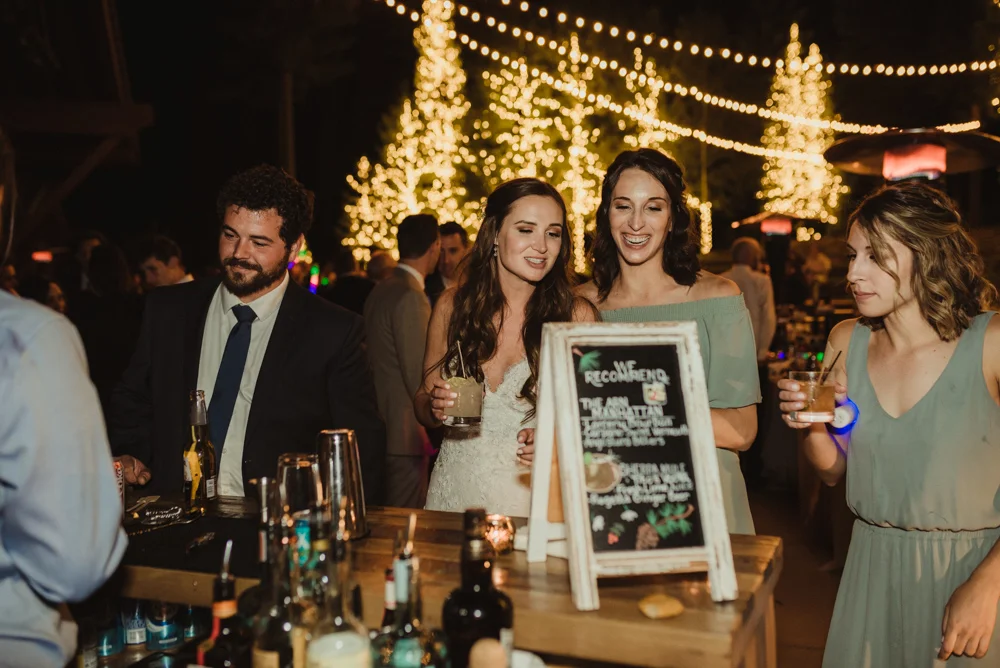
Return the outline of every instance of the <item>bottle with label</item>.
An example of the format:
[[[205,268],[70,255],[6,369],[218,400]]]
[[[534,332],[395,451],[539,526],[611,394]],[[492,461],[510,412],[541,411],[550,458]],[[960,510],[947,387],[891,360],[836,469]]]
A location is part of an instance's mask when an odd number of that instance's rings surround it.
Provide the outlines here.
[[[264,592],[264,603],[254,623],[254,632],[255,638],[252,653],[252,668],[298,668],[294,661],[291,631],[293,626],[291,608],[293,601],[289,567],[290,552],[294,543],[294,524],[289,516],[283,516],[278,522],[275,540],[269,547],[270,579],[271,584],[270,591]]]
[[[217,496],[218,467],[215,447],[210,440],[206,404],[203,390],[195,390],[190,393],[190,407],[191,441],[185,449],[183,461],[184,473],[184,498],[189,507],[203,506],[207,501],[214,500]]]
[[[394,624],[396,605],[396,598],[394,576],[393,570],[389,567],[385,572],[384,610],[380,628],[385,629],[391,628]]]
[[[249,664],[249,650],[254,640],[237,614],[237,604],[234,578],[230,576],[229,565],[233,542],[229,539],[225,549],[221,571],[214,584],[212,613],[213,617],[211,636],[198,645],[197,660],[199,665],[209,668],[243,668]]]
[[[179,646],[182,641],[182,633],[178,621],[178,606],[157,600],[148,604],[146,618],[146,648],[151,651],[160,651],[170,649]]]
[[[513,650],[513,606],[509,597],[495,587],[493,580],[493,564],[495,560],[495,553],[491,544],[486,538],[487,527],[486,510],[479,508],[465,510],[464,521],[464,538],[462,556],[461,586],[450,593],[444,604],[442,612],[442,624],[447,638],[449,658],[453,668],[467,668],[472,646],[481,638],[491,638],[500,641],[510,666]]]
[[[123,599],[121,606],[121,619],[123,631],[123,637],[125,645],[143,645],[146,641],[146,620],[143,611],[143,606],[141,601],[134,599]]]
[[[411,553],[393,563],[396,599],[395,621],[392,628],[379,634],[372,645],[374,665],[396,668],[420,668],[430,666],[444,668],[449,664],[431,632],[422,623],[420,617],[420,599],[419,558]]]
[[[326,588],[324,593],[325,609],[318,622],[311,628],[307,654],[307,668],[370,668],[372,660],[369,638],[363,625],[354,615],[351,601],[353,594],[348,537],[342,512],[336,538],[329,542],[329,552],[324,562],[327,568]]]

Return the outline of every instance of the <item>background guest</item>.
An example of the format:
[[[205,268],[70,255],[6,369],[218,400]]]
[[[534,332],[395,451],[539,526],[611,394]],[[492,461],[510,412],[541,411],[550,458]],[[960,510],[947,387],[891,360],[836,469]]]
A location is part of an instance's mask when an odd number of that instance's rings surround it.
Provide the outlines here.
[[[392,272],[396,265],[396,261],[388,251],[379,249],[372,252],[366,268],[366,273],[369,279],[377,283],[385,279],[392,274]]]
[[[333,265],[333,270],[336,275],[332,284],[321,293],[323,297],[337,305],[359,314],[363,313],[365,303],[376,284],[362,272],[351,248],[341,247],[335,253]]]
[[[446,289],[457,286],[461,282],[463,269],[462,262],[469,253],[470,247],[468,232],[460,224],[453,222],[446,222],[440,226],[439,230],[441,242],[441,252],[436,272],[427,277],[425,291],[433,306],[442,292]]]
[[[397,238],[400,260],[392,275],[377,285],[369,297],[364,310],[367,341],[371,355],[379,407],[387,425],[387,506],[423,508],[426,498],[428,479],[428,439],[414,412],[413,399],[421,385],[427,328],[431,313],[430,303],[424,292],[424,279],[437,265],[441,247],[436,219],[429,215],[415,215],[406,217],[398,227]]]
[[[185,268],[180,247],[171,239],[162,235],[156,235],[147,239],[140,245],[136,254],[139,269],[142,275],[143,285],[146,290],[158,287],[192,281],[193,277]]]
[[[759,270],[763,257],[763,250],[757,241],[749,237],[742,237],[733,242],[731,249],[733,267],[721,276],[737,283],[742,293],[750,316],[755,338],[758,362],[767,359],[768,352],[776,330],[776,315],[773,287],[770,278]]]
[[[44,305],[61,314],[65,314],[67,310],[67,301],[61,288],[55,281],[41,274],[30,274],[19,282],[18,295]]]
[[[106,243],[93,249],[89,262],[89,288],[77,296],[69,313],[80,334],[87,356],[90,377],[97,389],[101,404],[107,416],[114,387],[126,369],[139,337],[142,317],[143,303],[141,296],[137,293],[125,255],[119,247]]]

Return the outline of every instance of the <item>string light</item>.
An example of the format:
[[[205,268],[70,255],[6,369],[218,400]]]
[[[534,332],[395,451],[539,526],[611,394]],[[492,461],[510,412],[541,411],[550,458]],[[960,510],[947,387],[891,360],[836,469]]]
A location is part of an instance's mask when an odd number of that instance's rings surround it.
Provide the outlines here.
[[[867,76],[873,73],[886,76],[898,76],[952,75],[968,72],[982,72],[995,70],[998,64],[993,60],[977,60],[941,65],[872,65],[848,63],[826,63],[828,73],[838,73],[842,75],[858,75]],[[708,47],[703,45],[690,44],[688,50],[693,55],[700,55],[705,58],[712,58],[717,52],[723,59],[753,67],[759,65],[764,68],[781,66],[781,61],[750,54],[746,56],[729,48]],[[603,25],[597,21],[591,21],[581,16],[567,16],[567,20],[582,28],[590,25],[595,32],[601,32]],[[681,51],[682,47],[680,42],[666,37],[651,35],[653,41],[659,41],[662,49],[672,48],[676,51]],[[631,30],[622,31],[616,27],[612,27],[609,34],[613,37],[623,37],[630,42],[634,40],[636,33]],[[520,3],[521,12],[532,12],[532,4],[525,1]],[[546,8],[540,6],[537,12],[543,18],[549,14]],[[510,5],[507,1],[502,5]],[[997,4],[1000,0],[993,0]]]
[[[350,233],[344,241],[359,259],[368,258],[370,245],[392,250],[397,258],[395,235],[398,224],[405,216],[429,210],[445,220],[453,220],[467,227],[473,226],[479,203],[470,201],[462,182],[461,169],[475,161],[467,147],[469,139],[461,133],[461,124],[470,107],[464,96],[465,74],[461,66],[459,47],[454,43],[453,4],[449,1],[423,0],[423,19],[414,30],[414,41],[419,54],[416,66],[413,97],[404,101],[393,140],[386,146],[381,162],[373,165],[367,157],[361,157],[355,174],[346,178],[355,195],[345,209],[351,221]]]
[[[872,135],[883,133],[891,129],[885,126],[843,122],[835,119],[800,116],[778,111],[768,107],[716,95],[700,89],[694,85],[690,87],[664,80],[661,87],[665,92],[695,99],[699,103],[750,116],[756,116],[765,120],[779,120],[785,123],[796,125],[807,125],[823,129],[831,129],[842,133]],[[539,35],[537,44],[555,51],[560,47],[566,49],[565,43],[561,44],[551,37]],[[615,63],[608,66],[618,77],[625,79],[633,75]],[[599,63],[606,62],[602,57],[581,52],[589,60],[594,60]],[[960,126],[975,129],[980,127],[979,121],[970,121]],[[466,6],[459,4],[460,15],[467,15],[469,10]],[[800,62],[789,63],[789,69],[801,67]],[[517,27],[514,34],[524,31],[522,27]],[[776,61],[784,66],[784,60]],[[472,21],[478,23],[478,18]]]
[[[778,158],[768,160],[765,164],[758,198],[764,200],[764,210],[803,219],[814,220],[836,225],[839,197],[848,191],[840,177],[828,163],[809,163]],[[815,44],[811,44],[807,55],[803,57],[797,24],[792,24],[785,59],[786,63],[802,63],[799,67],[780,68],[775,72],[769,102],[774,108],[786,110],[798,115],[810,115],[818,119],[829,114],[828,99],[829,83],[825,78],[820,51]],[[789,126],[776,121],[767,127],[763,139],[765,146],[784,150],[791,149],[813,152],[823,151],[833,140],[833,130],[801,125]]]
[[[759,145],[750,144],[712,135],[700,130],[660,120],[659,122],[663,130],[681,137],[690,138],[726,150],[731,150],[761,157],[779,157],[817,162],[823,162],[821,153],[808,153],[797,151],[774,151]],[[618,115],[624,115],[632,120],[641,113],[630,104],[617,103],[611,96],[595,96],[598,107],[607,109]],[[505,57],[514,62],[517,58],[487,46],[458,31],[459,40],[471,48],[486,49],[485,54],[498,59]],[[614,68],[616,62],[601,61],[599,65],[601,69]],[[553,84],[546,78],[555,80],[552,76],[543,72],[543,82],[557,86],[564,85],[557,82]],[[564,92],[578,93],[568,86]],[[567,65],[564,60],[559,62],[559,67],[563,68]]]

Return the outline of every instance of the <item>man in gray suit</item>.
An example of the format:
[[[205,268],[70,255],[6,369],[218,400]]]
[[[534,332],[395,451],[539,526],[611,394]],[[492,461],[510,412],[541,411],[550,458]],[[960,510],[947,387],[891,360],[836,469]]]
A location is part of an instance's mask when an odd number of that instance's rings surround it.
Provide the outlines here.
[[[365,305],[364,312],[368,350],[372,365],[378,403],[387,428],[386,500],[389,506],[422,508],[425,502],[428,482],[428,439],[425,431],[416,418],[412,400],[422,382],[424,352],[431,307],[424,290],[425,277],[437,267],[441,245],[436,218],[427,214],[407,216],[398,227],[397,242],[400,260],[393,272],[373,289]]]

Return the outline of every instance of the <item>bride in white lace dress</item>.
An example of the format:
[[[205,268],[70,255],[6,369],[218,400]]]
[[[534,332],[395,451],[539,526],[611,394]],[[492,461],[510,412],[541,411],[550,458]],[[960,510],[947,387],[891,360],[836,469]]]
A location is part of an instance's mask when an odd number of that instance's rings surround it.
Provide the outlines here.
[[[529,515],[531,450],[518,444],[518,431],[533,424],[538,361],[543,322],[594,319],[593,307],[573,295],[569,275],[571,252],[565,205],[555,188],[537,179],[525,178],[503,183],[488,197],[483,221],[473,247],[465,261],[465,283],[442,293],[432,315],[426,344],[424,384],[413,401],[417,417],[427,427],[441,426],[445,408],[453,404],[454,394],[446,380],[460,372],[459,347],[467,373],[486,385],[480,426],[448,429],[430,480],[426,509],[459,512],[471,507],[483,507],[489,512],[523,517]]]

